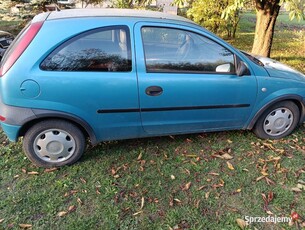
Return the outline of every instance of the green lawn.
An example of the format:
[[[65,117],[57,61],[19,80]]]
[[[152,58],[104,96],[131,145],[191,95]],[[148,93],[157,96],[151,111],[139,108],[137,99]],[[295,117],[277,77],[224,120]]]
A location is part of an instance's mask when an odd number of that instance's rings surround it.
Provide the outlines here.
[[[305,218],[305,127],[301,126],[290,136],[278,141],[261,140],[249,131],[238,131],[151,138],[145,139],[105,142],[93,147],[89,147],[81,161],[73,166],[50,170],[45,170],[34,166],[27,160],[22,152],[21,142],[11,144],[1,134],[0,161],[0,229],[18,229],[28,227],[35,229],[177,229],[239,229],[236,219],[245,220],[246,216],[279,217],[289,217],[293,211]],[[285,30],[281,24],[277,30],[273,47],[272,57],[287,63],[304,72],[304,31],[292,27],[291,23],[284,20]],[[251,50],[255,17],[246,15],[242,18],[240,31],[236,40],[230,42],[244,50]],[[291,226],[286,223],[252,223],[247,229],[301,229],[303,219]],[[269,197],[268,202],[263,200],[264,196]]]

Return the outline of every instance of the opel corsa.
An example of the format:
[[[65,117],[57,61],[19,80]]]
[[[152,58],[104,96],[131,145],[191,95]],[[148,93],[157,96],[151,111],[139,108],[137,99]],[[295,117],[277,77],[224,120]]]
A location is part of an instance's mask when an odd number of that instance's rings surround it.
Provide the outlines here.
[[[305,75],[271,59],[255,57],[236,49],[205,29],[184,18],[157,12],[109,9],[84,9],[43,13],[36,16],[20,33],[5,54],[1,63],[0,76],[0,118],[2,128],[12,142],[23,136],[23,147],[27,156],[34,164],[44,167],[56,167],[75,163],[82,155],[85,150],[87,138],[93,145],[101,141],[198,132],[243,129],[253,130],[259,138],[277,139],[287,136],[304,120]]]

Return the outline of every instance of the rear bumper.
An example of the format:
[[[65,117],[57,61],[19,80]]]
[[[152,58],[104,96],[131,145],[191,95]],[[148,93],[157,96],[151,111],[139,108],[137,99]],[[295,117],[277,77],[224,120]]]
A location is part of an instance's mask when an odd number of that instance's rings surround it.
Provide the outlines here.
[[[15,125],[11,125],[3,123],[1,123],[1,126],[4,132],[7,136],[10,141],[16,142],[18,141],[19,131],[21,127],[22,126]]]

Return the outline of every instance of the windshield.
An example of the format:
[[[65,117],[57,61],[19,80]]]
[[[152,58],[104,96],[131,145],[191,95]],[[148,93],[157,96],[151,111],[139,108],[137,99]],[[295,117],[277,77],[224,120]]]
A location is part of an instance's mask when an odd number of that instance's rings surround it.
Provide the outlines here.
[[[247,58],[256,64],[262,66],[264,66],[264,64],[259,60],[253,56],[248,53],[247,53],[243,51],[241,51]]]

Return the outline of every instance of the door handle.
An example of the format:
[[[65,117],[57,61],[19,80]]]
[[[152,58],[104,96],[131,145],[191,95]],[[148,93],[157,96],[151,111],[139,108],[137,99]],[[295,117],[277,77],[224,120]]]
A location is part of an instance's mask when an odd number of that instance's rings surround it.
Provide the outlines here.
[[[150,96],[158,96],[162,94],[163,93],[163,89],[161,87],[157,86],[151,86],[147,88],[146,87],[145,93]]]

